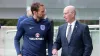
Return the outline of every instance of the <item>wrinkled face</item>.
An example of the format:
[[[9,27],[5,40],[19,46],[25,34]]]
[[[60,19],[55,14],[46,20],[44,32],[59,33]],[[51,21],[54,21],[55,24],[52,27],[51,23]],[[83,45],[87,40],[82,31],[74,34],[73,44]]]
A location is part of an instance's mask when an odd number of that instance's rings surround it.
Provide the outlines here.
[[[73,21],[74,14],[72,12],[69,8],[65,8],[63,12],[63,17],[65,18],[66,22],[70,22],[69,23]]]
[[[37,14],[37,18],[42,19],[44,19],[45,15],[45,7],[44,6],[40,6],[38,11]]]

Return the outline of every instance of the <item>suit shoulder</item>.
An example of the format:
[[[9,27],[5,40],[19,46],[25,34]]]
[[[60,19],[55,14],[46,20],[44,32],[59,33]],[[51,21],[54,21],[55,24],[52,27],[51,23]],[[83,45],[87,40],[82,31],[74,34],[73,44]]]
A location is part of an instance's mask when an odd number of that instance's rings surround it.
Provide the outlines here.
[[[80,23],[80,24],[80,25],[85,27],[89,25],[82,23]]]
[[[60,27],[62,27],[68,24],[65,24],[67,23],[60,25]]]
[[[85,28],[89,26],[88,25],[83,23],[79,23],[79,25],[81,28]]]
[[[62,28],[67,25],[66,23],[61,25],[60,24],[59,28]]]

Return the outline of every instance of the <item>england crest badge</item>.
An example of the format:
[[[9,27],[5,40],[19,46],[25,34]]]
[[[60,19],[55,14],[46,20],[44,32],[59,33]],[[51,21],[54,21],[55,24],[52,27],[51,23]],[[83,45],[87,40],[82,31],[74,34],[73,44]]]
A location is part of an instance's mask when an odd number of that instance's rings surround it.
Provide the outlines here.
[[[45,25],[40,25],[40,29],[43,30],[45,30]]]

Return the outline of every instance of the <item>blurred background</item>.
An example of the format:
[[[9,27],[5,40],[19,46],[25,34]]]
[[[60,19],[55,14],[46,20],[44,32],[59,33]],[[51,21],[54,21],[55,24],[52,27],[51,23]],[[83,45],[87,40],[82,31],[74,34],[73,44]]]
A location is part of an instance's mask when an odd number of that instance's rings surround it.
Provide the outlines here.
[[[1,25],[0,32],[0,56],[17,56],[16,53],[15,48],[14,50],[14,45],[13,41],[16,31],[16,26],[18,18],[26,13],[26,8],[31,5],[32,2],[39,2],[43,3],[46,7],[47,13],[48,18],[53,19],[54,23],[54,41],[55,41],[58,30],[57,30],[59,26],[60,25],[64,23],[65,23],[63,16],[63,9],[65,6],[72,5],[76,7],[76,19],[83,23],[88,24],[90,32],[91,38],[92,36],[93,46],[93,51],[91,56],[100,56],[100,52],[99,54],[100,50],[100,0],[0,0],[0,27]],[[61,51],[59,51],[59,56],[60,56]]]

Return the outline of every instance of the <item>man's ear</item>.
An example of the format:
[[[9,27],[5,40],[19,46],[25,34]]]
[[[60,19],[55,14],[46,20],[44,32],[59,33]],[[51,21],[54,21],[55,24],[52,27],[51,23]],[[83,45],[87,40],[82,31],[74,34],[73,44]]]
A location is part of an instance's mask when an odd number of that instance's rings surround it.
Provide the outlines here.
[[[37,14],[37,12],[35,11],[33,11],[33,14]]]
[[[73,11],[72,14],[73,18],[75,15],[75,13]]]

